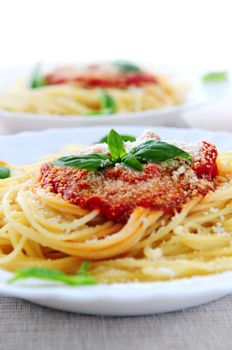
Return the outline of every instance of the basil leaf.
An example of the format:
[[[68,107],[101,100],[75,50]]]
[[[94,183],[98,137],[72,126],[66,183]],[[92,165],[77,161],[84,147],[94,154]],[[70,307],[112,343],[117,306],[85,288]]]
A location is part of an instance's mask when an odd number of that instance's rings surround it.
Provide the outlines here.
[[[139,160],[134,156],[130,154],[127,155],[122,158],[122,160],[121,164],[127,167],[134,169],[138,171],[143,171],[143,167]]]
[[[188,153],[174,145],[162,141],[150,140],[143,143],[134,148],[129,152],[127,154],[124,144],[123,137],[113,129],[111,129],[106,141],[106,136],[100,141],[102,142],[107,141],[111,157],[101,154],[93,154],[73,155],[60,158],[52,163],[53,165],[63,167],[70,167],[92,171],[101,170],[107,167],[112,167],[116,162],[120,162],[123,165],[129,167],[138,171],[142,171],[143,169],[142,163],[146,163],[150,162],[159,163],[176,158],[183,158],[193,162],[192,157]],[[129,135],[123,135],[127,137]]]
[[[192,161],[192,157],[186,152],[179,148],[171,144],[166,143],[161,141],[149,140],[139,145],[131,150],[130,153],[136,157],[139,161],[143,163],[146,162],[150,162],[159,163],[175,158],[184,158],[190,161]]]
[[[141,71],[140,67],[128,61],[120,60],[116,60],[118,61],[114,61],[113,64],[122,71],[126,73],[141,73]]]
[[[117,112],[117,106],[115,101],[113,97],[106,92],[106,91],[103,90],[99,92],[100,104],[100,110],[98,111],[93,110],[93,111],[86,112],[85,115],[93,116],[96,115],[112,114]]]
[[[107,139],[108,146],[111,153],[112,157],[115,161],[119,161],[125,154],[126,156],[126,151],[124,145],[124,143],[120,135],[113,129],[111,129]]]
[[[112,166],[114,164],[110,158],[102,154],[85,154],[81,155],[73,155],[60,158],[52,163],[53,165],[61,167],[71,167],[79,169],[85,169],[91,171],[99,170],[108,167]]]
[[[27,268],[19,270],[20,271],[15,272],[15,274],[9,281],[8,279],[8,283],[11,283],[17,280],[20,280],[30,278],[36,278],[40,279],[51,280],[61,282],[64,284],[73,285],[71,286],[88,285],[92,285],[97,283],[95,279],[87,272],[83,273],[81,271],[82,267],[80,267],[80,271],[75,275],[68,275],[63,272],[63,271],[51,269],[40,267],[30,267],[32,268]]]
[[[85,113],[84,115],[92,116],[99,115],[106,115],[114,113],[113,111],[112,113],[112,109],[108,108],[110,109],[105,109],[98,111],[90,111]]]
[[[89,116],[101,115],[102,113],[99,111],[90,111],[85,113],[84,114],[84,115]]]
[[[101,92],[100,90],[99,97],[100,95],[101,111],[100,109],[101,114],[112,114],[116,112],[117,110],[116,102],[115,101],[113,97],[105,91],[103,89]]]
[[[10,169],[4,166],[0,166],[0,179],[5,179],[9,177],[10,177]]]
[[[41,69],[41,65],[39,62],[34,69],[32,73],[31,78],[29,83],[29,87],[32,88],[32,89],[41,87],[46,85],[46,82],[42,75]]]
[[[224,71],[220,71],[218,72],[210,72],[206,74],[202,77],[203,82],[206,83],[214,83],[226,81],[228,80],[228,72]]]
[[[85,276],[89,275],[88,269],[91,264],[89,261],[86,261],[82,262],[82,263],[78,272],[77,271],[77,275],[80,275]]]
[[[120,134],[121,137],[124,142],[130,141],[131,142],[135,141],[136,139],[137,138],[131,135],[126,135]],[[98,143],[107,143],[107,141],[108,135],[107,135],[103,137]]]

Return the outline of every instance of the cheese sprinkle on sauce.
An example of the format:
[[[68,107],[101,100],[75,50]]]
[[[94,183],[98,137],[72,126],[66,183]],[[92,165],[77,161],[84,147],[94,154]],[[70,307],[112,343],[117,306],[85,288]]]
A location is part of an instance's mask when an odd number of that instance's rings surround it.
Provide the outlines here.
[[[63,199],[87,209],[98,209],[104,217],[110,220],[125,223],[128,219],[135,208],[138,207],[150,208],[164,211],[165,213],[173,215],[176,211],[180,211],[184,203],[196,196],[200,195],[204,196],[210,191],[215,189],[214,179],[217,174],[216,157],[217,159],[217,151],[215,146],[205,141],[190,146],[182,143],[181,149],[188,151],[193,158],[193,164],[183,159],[176,159],[157,164],[153,163],[145,164],[143,172],[139,172],[123,166],[118,163],[112,168],[106,168],[100,171],[90,171],[67,167],[60,167],[47,163],[42,165],[39,181],[42,187],[53,193],[61,194]],[[93,147],[99,151],[101,148],[104,154],[108,151],[105,146],[94,145],[87,148],[89,153],[93,153]],[[154,133],[149,135],[151,139],[159,139]],[[135,141],[135,144],[139,142],[142,143],[145,136]],[[127,147],[131,148],[127,142]]]

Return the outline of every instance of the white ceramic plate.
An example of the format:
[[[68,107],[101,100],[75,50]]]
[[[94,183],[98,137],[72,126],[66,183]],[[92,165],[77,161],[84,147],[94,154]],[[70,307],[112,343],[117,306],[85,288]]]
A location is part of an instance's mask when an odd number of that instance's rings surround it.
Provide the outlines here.
[[[166,108],[143,111],[144,112],[125,113],[112,115],[96,116],[70,116],[48,115],[37,115],[30,113],[22,113],[0,110],[0,121],[7,131],[16,132],[26,130],[43,130],[49,128],[61,128],[85,126],[104,125],[146,125],[184,126],[184,122],[181,115],[185,112],[209,103],[221,97],[230,90],[230,83],[222,83],[210,85],[201,83],[201,78],[204,72],[180,69],[173,67],[158,67],[154,70],[168,74],[175,81],[184,81],[190,86],[189,91],[186,92],[186,101],[180,105]],[[0,90],[3,90],[9,86],[17,79],[25,76],[29,76],[32,66],[20,66],[18,67],[10,67],[0,68]]]
[[[163,282],[145,283],[135,283],[76,287],[62,286],[48,282],[32,280],[8,285],[6,282],[12,274],[1,270],[0,275],[0,295],[19,297],[43,305],[63,310],[82,313],[114,316],[121,315],[140,315],[178,310],[208,302],[232,292],[232,272],[227,272],[215,275]],[[44,154],[57,151],[67,143],[88,143],[97,141],[109,131],[109,127],[96,127],[77,129],[49,130],[42,132],[26,132],[14,135],[0,136],[0,158],[16,164],[23,164],[34,161]],[[232,150],[232,134],[226,133],[217,133],[194,129],[157,128],[153,129],[165,139],[174,139],[192,142],[199,140],[210,140],[216,144],[220,150]],[[114,127],[121,133],[139,135],[146,127]]]

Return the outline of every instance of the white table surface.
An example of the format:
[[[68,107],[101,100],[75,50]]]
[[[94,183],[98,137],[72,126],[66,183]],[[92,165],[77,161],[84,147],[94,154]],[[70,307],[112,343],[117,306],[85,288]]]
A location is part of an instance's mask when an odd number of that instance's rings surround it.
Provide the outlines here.
[[[184,117],[185,122],[191,127],[200,128],[217,131],[228,131],[232,132],[232,95],[227,95],[227,96],[205,107],[197,109],[191,112],[186,113]]]

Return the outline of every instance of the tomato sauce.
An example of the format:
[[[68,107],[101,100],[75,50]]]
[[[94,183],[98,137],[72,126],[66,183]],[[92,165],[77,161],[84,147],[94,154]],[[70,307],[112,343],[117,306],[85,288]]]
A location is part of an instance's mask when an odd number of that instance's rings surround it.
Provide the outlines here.
[[[132,86],[139,86],[158,83],[157,78],[153,75],[147,72],[143,71],[137,73],[131,72],[126,73],[119,71],[106,71],[102,68],[97,66],[89,67],[82,70],[74,69],[73,67],[59,68],[44,77],[48,85],[56,84],[77,83],[85,87],[98,88],[126,88]]]
[[[146,208],[152,208],[163,211],[168,214],[174,214],[175,211],[180,211],[183,204],[192,198],[198,195],[204,195],[209,191],[214,189],[214,178],[217,174],[216,157],[217,159],[217,152],[216,147],[206,142],[202,142],[203,148],[192,164],[187,166],[184,172],[179,175],[178,179],[173,174],[178,172],[178,170],[163,164],[156,164],[152,163],[144,165],[144,172],[138,172],[118,164],[113,168],[107,168],[101,171],[93,171],[81,170],[69,167],[60,167],[47,163],[42,165],[39,181],[42,187],[54,193],[61,194],[63,199],[87,209],[98,209],[105,218],[118,222],[126,222],[135,208],[139,206]]]

